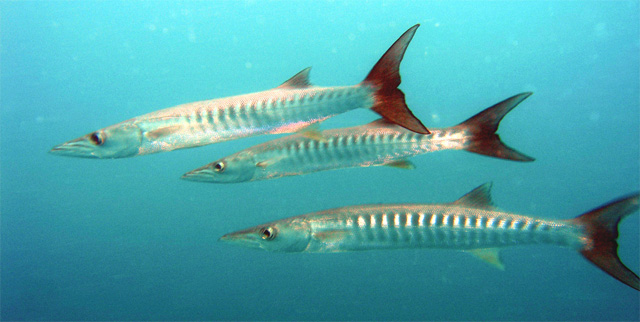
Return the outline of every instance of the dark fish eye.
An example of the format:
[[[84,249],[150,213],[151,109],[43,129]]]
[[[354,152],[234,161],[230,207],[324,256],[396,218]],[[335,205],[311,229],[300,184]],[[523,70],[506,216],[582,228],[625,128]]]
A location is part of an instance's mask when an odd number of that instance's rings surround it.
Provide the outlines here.
[[[216,172],[223,172],[225,169],[225,163],[223,162],[216,162],[213,167]]]
[[[99,146],[105,143],[103,142],[105,141],[102,134],[98,132],[93,132],[89,137],[90,141],[94,144]]]
[[[276,231],[274,228],[270,227],[267,227],[262,229],[261,234],[262,239],[267,240],[273,240],[276,236]]]

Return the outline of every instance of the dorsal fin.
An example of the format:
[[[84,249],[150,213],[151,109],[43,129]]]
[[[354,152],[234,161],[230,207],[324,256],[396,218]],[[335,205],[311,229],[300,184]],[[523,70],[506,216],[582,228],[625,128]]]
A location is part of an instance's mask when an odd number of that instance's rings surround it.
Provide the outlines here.
[[[276,88],[284,89],[301,88],[306,88],[312,85],[309,81],[309,74],[311,67],[307,67],[289,79]]]
[[[470,192],[466,194],[452,204],[460,205],[480,209],[494,210],[496,209],[493,205],[491,198],[490,192],[492,183],[488,182],[476,188]]]

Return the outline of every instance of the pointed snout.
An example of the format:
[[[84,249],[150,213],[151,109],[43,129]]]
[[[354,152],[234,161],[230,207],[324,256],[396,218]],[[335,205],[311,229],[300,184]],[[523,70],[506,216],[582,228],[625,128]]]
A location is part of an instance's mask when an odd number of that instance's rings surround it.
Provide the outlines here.
[[[186,173],[181,176],[181,179],[192,181],[205,182],[213,182],[214,173],[207,167],[203,167]]]
[[[66,142],[55,146],[50,150],[48,152],[55,155],[74,157],[91,158],[97,158],[92,152],[91,148],[78,139],[72,141]]]
[[[235,245],[243,247],[254,248],[261,248],[260,241],[256,237],[255,233],[251,230],[247,229],[249,230],[245,230],[232,233],[226,234],[219,238],[218,241]]]

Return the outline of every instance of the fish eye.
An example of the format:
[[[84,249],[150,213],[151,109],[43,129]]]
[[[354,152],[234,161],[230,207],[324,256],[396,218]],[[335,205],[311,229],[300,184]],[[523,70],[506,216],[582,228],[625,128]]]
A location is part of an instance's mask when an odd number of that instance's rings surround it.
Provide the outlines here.
[[[105,141],[103,136],[102,133],[98,132],[93,132],[95,133],[90,134],[89,139],[92,143],[99,146],[104,144],[104,140]]]
[[[266,227],[261,230],[260,234],[263,240],[272,240],[276,237],[277,233],[275,229],[271,227]]]
[[[220,173],[224,171],[225,169],[225,163],[221,161],[220,162],[216,162],[213,166],[213,167],[216,172],[220,172]]]

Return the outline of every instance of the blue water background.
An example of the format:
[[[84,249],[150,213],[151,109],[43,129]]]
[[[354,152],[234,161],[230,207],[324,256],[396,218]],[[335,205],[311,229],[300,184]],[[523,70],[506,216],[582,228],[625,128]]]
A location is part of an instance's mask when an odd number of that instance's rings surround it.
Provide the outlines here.
[[[637,320],[640,314],[639,293],[597,269],[573,250],[550,246],[522,246],[504,250],[505,271],[500,271],[462,252],[439,250],[408,250],[329,254],[281,254],[234,247],[216,241],[223,234],[273,220],[333,207],[369,203],[449,203],[484,182],[493,181],[493,201],[504,210],[550,218],[569,219],[617,197],[640,190],[639,55],[638,1],[403,2],[399,1],[221,1],[213,2],[138,1],[0,2],[1,52],[1,320]],[[265,136],[128,159],[108,160],[65,158],[46,153],[52,146],[135,116],[182,103],[271,89],[309,65],[312,83],[325,86],[357,84],[392,42],[416,22],[421,24],[400,68],[408,106],[429,127],[452,126],[500,100],[524,91],[536,92],[505,118],[498,132],[507,144],[537,159],[534,163],[509,162],[460,151],[441,152],[412,158],[418,169],[408,171],[385,167],[342,170],[268,181],[231,185],[204,184],[179,180],[182,173],[275,136]],[[637,212],[620,224],[620,257],[633,271],[640,272],[639,219]],[[329,120],[322,128],[361,124],[377,118],[369,111],[353,111]]]

